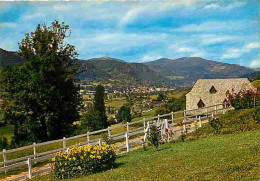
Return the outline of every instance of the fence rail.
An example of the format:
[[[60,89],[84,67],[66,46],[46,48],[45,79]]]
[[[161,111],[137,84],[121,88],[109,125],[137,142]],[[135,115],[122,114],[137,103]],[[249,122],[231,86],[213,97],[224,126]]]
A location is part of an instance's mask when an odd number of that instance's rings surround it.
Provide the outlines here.
[[[31,178],[42,173],[46,172],[51,171],[51,168],[48,168],[32,173],[32,164],[38,162],[42,161],[46,161],[55,156],[55,153],[59,151],[64,151],[71,148],[76,145],[81,145],[83,146],[88,144],[97,145],[102,143],[102,138],[100,137],[96,139],[90,139],[90,136],[93,135],[99,134],[103,132],[107,132],[111,140],[119,140],[125,139],[125,144],[118,145],[117,148],[119,150],[125,148],[128,153],[131,145],[139,144],[143,144],[146,140],[148,130],[151,124],[155,124],[164,128],[169,128],[173,131],[175,136],[181,132],[187,132],[188,129],[192,130],[191,127],[187,129],[187,126],[195,121],[199,121],[199,127],[201,127],[203,123],[202,121],[209,118],[209,117],[213,117],[219,114],[224,114],[228,108],[226,105],[219,104],[214,106],[207,107],[199,109],[179,111],[153,117],[134,122],[123,124],[118,126],[110,127],[104,129],[91,132],[67,138],[60,139],[46,142],[42,143],[34,143],[30,145],[10,150],[3,150],[0,155],[3,155],[3,162],[0,162],[0,166],[3,165],[0,169],[0,172],[6,172],[12,169],[23,166],[28,166],[28,174],[15,179],[16,180],[27,178]],[[28,149],[32,149],[33,154],[9,160],[7,158],[8,154],[17,152]],[[55,143],[61,143],[62,147],[53,150],[49,150],[41,153],[37,153],[37,147],[49,145]],[[86,141],[82,141],[78,144],[67,146],[67,141],[77,139],[86,137]],[[136,140],[131,143],[129,137],[144,134],[144,139]],[[111,131],[123,127],[127,130],[115,134],[111,134]],[[135,125],[143,122],[143,126],[135,127],[134,129],[130,129],[130,126]],[[181,126],[175,122],[182,119],[182,126]],[[174,115],[182,113],[182,116],[175,118],[174,119]],[[197,113],[187,115],[187,113],[192,111]],[[218,109],[219,105],[222,105],[222,108]],[[215,110],[209,109],[213,107],[215,107]],[[166,132],[163,129],[162,134]],[[168,119],[160,119],[164,117]],[[169,115],[171,117],[169,120]]]

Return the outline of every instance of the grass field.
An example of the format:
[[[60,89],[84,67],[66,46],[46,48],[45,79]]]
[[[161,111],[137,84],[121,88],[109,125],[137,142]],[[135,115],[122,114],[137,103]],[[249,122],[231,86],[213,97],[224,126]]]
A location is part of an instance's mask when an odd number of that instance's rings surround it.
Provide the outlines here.
[[[187,93],[188,92],[177,92],[173,94],[167,94],[167,98],[170,98],[168,99],[173,98],[177,98],[175,99],[179,98]]]
[[[247,132],[236,134],[231,134],[200,139],[192,141],[172,143],[162,145],[159,147],[159,151],[154,151],[154,149],[149,146],[147,151],[143,151],[143,149],[139,149],[128,154],[119,156],[117,160],[118,168],[104,172],[91,175],[75,179],[70,179],[73,181],[90,180],[97,181],[101,180],[112,181],[116,180],[121,181],[132,180],[149,181],[158,180],[171,181],[175,180],[182,181],[198,180],[209,181],[219,180],[223,181],[250,180],[260,180],[260,130]],[[55,180],[53,174],[34,178],[34,180],[43,180],[41,181]]]
[[[106,107],[110,106],[115,108],[118,109],[123,105],[126,104],[126,98],[124,97],[120,98],[117,98],[109,100],[105,100],[105,105]]]

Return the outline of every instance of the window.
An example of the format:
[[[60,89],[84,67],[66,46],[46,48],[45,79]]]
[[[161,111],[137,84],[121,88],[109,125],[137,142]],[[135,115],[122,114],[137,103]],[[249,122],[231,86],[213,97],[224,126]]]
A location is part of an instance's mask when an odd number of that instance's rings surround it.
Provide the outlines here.
[[[205,105],[204,102],[200,99],[197,105],[198,105],[198,108],[202,108],[206,106]]]
[[[215,94],[217,91],[213,85],[210,89],[210,93],[213,94]]]

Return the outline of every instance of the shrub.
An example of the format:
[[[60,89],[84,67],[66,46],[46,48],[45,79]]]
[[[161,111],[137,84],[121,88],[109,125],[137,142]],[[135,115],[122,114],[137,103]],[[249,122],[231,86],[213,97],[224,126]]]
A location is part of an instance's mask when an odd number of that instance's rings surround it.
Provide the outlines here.
[[[153,145],[156,150],[158,150],[160,139],[161,141],[161,136],[160,132],[155,125],[151,125],[150,128],[149,136],[148,137],[148,141]]]
[[[213,128],[216,134],[219,134],[221,129],[223,125],[223,124],[220,120],[219,118],[211,118],[209,121],[210,126]]]
[[[245,91],[241,91],[233,95],[230,95],[229,97],[232,107],[234,107],[236,109],[240,109],[253,108],[255,106],[260,106],[260,96],[259,92],[255,92],[251,90],[243,90]]]
[[[94,173],[102,171],[116,167],[115,166],[116,155],[115,152],[115,147],[112,145],[107,145],[107,144],[103,142],[101,146],[95,145],[97,146],[89,145],[82,147],[83,146],[78,147],[76,146],[71,149],[67,152],[58,152],[54,158],[52,158],[54,173],[56,177],[60,179],[76,177],[83,175]]]
[[[8,147],[8,142],[6,137],[0,137],[0,149],[7,149]]]
[[[111,117],[109,117],[108,120],[108,124],[111,125],[116,124],[116,122],[115,118]]]
[[[157,108],[155,112],[155,116],[160,115],[166,114],[171,112],[170,111],[170,110],[166,108]]]

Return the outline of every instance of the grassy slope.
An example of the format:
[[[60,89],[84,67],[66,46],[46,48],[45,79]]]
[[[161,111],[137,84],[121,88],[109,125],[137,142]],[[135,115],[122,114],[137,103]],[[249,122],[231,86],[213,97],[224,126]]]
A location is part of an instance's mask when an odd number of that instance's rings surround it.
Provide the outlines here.
[[[140,149],[132,152],[128,155],[123,155],[117,159],[118,168],[104,172],[71,180],[75,181],[86,180],[112,180],[162,180],[166,181],[179,180],[177,181],[186,180],[226,180],[230,181],[235,180],[256,180],[260,179],[260,130],[248,132],[233,134],[205,138],[193,141],[171,143],[160,146],[160,151],[156,152],[150,146],[147,152]],[[53,174],[35,178],[35,180],[55,180],[52,175]]]
[[[260,88],[260,80],[256,80],[253,82],[252,83],[256,88]]]

